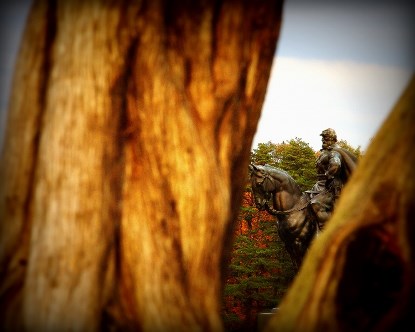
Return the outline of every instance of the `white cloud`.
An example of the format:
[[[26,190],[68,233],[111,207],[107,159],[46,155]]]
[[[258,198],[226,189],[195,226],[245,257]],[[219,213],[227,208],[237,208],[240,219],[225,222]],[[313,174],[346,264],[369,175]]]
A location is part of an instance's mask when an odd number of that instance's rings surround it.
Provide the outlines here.
[[[340,62],[278,57],[274,62],[262,113],[252,147],[256,148],[257,144],[270,141],[277,143],[297,137],[301,138],[316,150],[320,148],[321,143],[319,134],[323,130],[330,127],[336,130],[339,139],[344,139],[354,147],[361,146],[364,150],[373,136],[396,102],[409,80],[411,73],[404,69],[399,68],[351,62]]]

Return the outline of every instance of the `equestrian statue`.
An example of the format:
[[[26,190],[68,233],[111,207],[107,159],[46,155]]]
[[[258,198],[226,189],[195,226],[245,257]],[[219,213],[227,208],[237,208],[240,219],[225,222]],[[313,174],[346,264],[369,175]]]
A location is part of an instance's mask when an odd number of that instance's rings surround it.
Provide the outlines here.
[[[260,210],[265,210],[276,217],[278,234],[291,258],[294,266],[298,270],[311,243],[317,234],[323,230],[325,223],[329,220],[341,191],[356,167],[357,159],[351,152],[337,146],[337,137],[335,131],[330,128],[322,131],[322,148],[316,161],[317,177],[318,181],[311,190],[303,192],[293,178],[285,170],[267,165],[249,165],[249,170],[251,185],[256,207]]]

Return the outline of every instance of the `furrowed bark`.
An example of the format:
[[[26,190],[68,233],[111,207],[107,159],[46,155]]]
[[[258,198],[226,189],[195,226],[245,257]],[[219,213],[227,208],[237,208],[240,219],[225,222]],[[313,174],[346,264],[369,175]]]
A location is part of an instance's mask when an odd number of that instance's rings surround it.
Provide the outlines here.
[[[231,240],[232,221],[238,210],[252,141],[265,93],[281,21],[281,1],[266,1],[256,4],[227,1],[185,2],[174,3],[159,1],[37,1],[33,6],[23,40],[15,78],[0,172],[2,183],[0,195],[1,215],[1,324],[7,329],[52,330],[94,330],[103,329],[126,330],[221,330],[220,308],[223,267]]]

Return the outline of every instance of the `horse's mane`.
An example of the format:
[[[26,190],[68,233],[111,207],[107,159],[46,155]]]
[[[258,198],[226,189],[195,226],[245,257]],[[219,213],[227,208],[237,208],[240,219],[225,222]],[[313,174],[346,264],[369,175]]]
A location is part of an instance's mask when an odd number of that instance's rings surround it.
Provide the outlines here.
[[[290,174],[284,170],[280,168],[272,166],[268,164],[264,164],[266,165],[261,166],[264,171],[274,178],[278,177],[279,174],[282,174],[290,180],[294,185],[300,189],[299,185],[296,182]]]

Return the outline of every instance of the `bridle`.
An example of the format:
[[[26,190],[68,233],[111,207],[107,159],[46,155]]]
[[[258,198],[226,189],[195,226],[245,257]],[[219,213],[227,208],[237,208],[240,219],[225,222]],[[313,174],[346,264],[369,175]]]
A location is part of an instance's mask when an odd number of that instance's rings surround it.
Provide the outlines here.
[[[269,174],[267,173],[262,173],[261,177],[259,178],[262,178],[262,180],[258,181],[255,182],[255,187],[261,188],[261,195],[263,195],[265,200],[268,202],[271,198],[272,197],[272,193],[268,191],[264,190],[264,184],[265,180],[267,180],[271,181],[271,178]],[[258,178],[260,177],[254,174],[255,177]],[[254,195],[255,197],[255,192],[252,188]],[[255,200],[255,203],[257,206],[256,202]],[[267,204],[266,205],[267,207]]]

